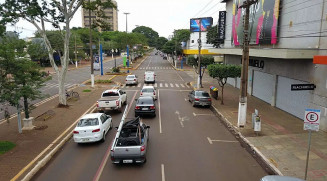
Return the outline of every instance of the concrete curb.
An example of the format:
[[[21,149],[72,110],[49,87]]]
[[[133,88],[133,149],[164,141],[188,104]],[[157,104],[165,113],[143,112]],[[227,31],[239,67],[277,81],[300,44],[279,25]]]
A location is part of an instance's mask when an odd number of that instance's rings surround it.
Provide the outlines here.
[[[73,133],[71,132],[70,132],[60,141],[58,145],[45,156],[28,172],[22,180],[23,181],[27,181],[31,180],[34,175],[44,166],[47,164],[60,148],[72,137]],[[92,105],[85,113],[74,122],[71,126],[75,125],[76,123],[83,115],[89,113],[87,112],[92,112],[97,108],[93,107],[96,105]],[[52,143],[49,145],[53,144],[55,143]]]
[[[217,108],[212,105],[212,106],[214,109],[214,110],[219,116],[228,126],[229,127],[235,131],[242,140],[247,144],[248,144],[253,151],[258,154],[258,155],[270,168],[271,169],[277,174],[283,176],[283,175],[277,167],[271,163],[270,162],[262,153],[262,152],[253,145],[248,139],[243,136],[241,132],[238,131],[237,127],[232,124],[228,119],[223,116],[224,115],[220,113]]]

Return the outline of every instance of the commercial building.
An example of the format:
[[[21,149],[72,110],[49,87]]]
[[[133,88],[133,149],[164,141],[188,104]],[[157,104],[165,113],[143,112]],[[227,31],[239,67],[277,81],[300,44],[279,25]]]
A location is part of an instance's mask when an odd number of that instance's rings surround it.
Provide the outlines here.
[[[108,9],[104,9],[105,16],[108,17],[105,21],[111,25],[111,31],[118,31],[118,14],[117,9],[113,8],[106,8]],[[89,11],[82,8],[82,28],[89,27]],[[96,16],[94,12],[91,12],[91,21],[96,18]],[[116,1],[112,0],[113,4],[115,4],[118,8]]]
[[[303,120],[306,108],[317,109],[321,110],[320,119],[320,129],[327,131],[327,33],[326,29],[327,3],[323,0],[282,0],[272,0],[266,1],[260,0],[251,6],[250,11],[249,36],[250,34],[250,58],[248,76],[248,95],[254,96],[266,102],[271,105],[287,112]],[[242,56],[243,29],[243,16],[246,10],[239,7],[243,4],[243,0],[223,0],[226,4],[226,20],[221,30],[224,30],[224,36],[222,48],[216,49],[210,49],[209,52],[224,55],[224,62],[227,64],[241,64]],[[290,86],[295,84],[312,84],[315,86],[314,90],[292,90]],[[233,79],[229,78],[228,83],[240,89],[240,78]]]

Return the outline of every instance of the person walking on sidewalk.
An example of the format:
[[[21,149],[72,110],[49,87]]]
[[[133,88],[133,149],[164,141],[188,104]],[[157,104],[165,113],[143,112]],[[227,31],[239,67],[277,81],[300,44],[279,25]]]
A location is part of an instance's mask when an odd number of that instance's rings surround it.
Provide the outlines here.
[[[8,112],[8,108],[7,106],[4,110],[4,117],[7,122],[8,123],[9,123],[10,115],[9,110]]]

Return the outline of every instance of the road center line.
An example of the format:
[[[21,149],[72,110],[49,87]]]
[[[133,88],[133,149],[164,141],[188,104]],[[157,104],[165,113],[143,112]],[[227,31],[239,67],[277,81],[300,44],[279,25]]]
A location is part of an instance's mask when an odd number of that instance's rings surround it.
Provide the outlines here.
[[[162,181],[165,181],[165,177],[164,164],[161,164],[161,171],[162,177]]]
[[[207,138],[210,144],[213,144],[213,142],[217,142],[230,143],[238,143],[238,141],[222,140],[211,140],[208,136]]]
[[[158,91],[158,100],[159,114],[159,130],[161,134],[162,132],[161,117],[161,113],[160,98],[160,88]]]
[[[97,171],[95,177],[94,175],[93,181],[97,181],[99,180],[104,168],[104,167],[106,164],[110,155],[110,151],[111,147],[109,146],[105,154]],[[126,115],[128,115],[128,114],[133,103],[135,98],[138,91],[135,91],[133,98],[132,98],[128,108],[127,111]]]

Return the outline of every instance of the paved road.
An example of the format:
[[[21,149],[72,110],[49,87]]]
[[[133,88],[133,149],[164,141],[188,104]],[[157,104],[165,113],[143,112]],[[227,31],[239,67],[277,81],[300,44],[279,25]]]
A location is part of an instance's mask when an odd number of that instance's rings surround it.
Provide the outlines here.
[[[138,97],[143,83],[143,75],[145,69],[154,69],[157,75],[156,83],[158,94],[158,100],[156,101],[157,113],[157,117],[153,118],[143,118],[144,122],[151,126],[150,131],[150,137],[147,155],[147,162],[143,165],[124,165],[118,166],[111,163],[106,154],[114,137],[115,133],[114,129],[109,132],[105,143],[96,143],[79,146],[71,139],[56,156],[33,180],[137,180],[152,181],[162,180],[173,181],[177,180],[188,181],[208,180],[235,181],[255,181],[267,174],[260,166],[240,145],[237,141],[212,113],[210,109],[197,107],[193,108],[187,98],[188,93],[192,89],[185,83],[193,79],[184,72],[178,72],[173,69],[167,61],[158,56],[152,55],[144,61],[142,65],[134,73],[138,75],[140,79],[140,85],[134,86],[123,86],[127,93],[130,109],[127,117],[134,117],[134,111],[133,110],[135,105],[134,96]],[[122,115],[115,112],[108,112],[113,116],[114,123],[117,127]]]
[[[91,78],[90,75],[90,66],[85,67],[69,71],[67,71],[66,79],[65,88],[68,89],[76,85],[78,85]],[[46,94],[48,98],[55,95],[58,94],[58,80],[56,74],[52,74],[52,79],[46,82],[45,86],[40,89],[43,93],[45,96]],[[1,121],[4,117],[4,113],[3,109],[8,106],[8,110],[10,114],[15,114],[17,111],[17,109],[7,104],[2,104],[4,105],[0,105],[0,119]],[[114,67],[114,61],[108,61],[103,64],[104,73],[108,71],[113,67]],[[122,59],[121,58],[117,58],[116,60],[117,66],[121,64],[122,63]],[[47,98],[44,98],[44,99],[32,101],[31,104],[36,104]],[[100,71],[94,71],[94,75],[100,75]]]

